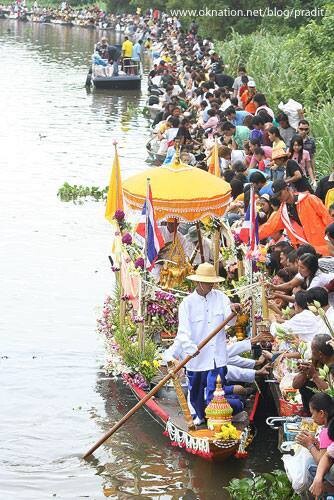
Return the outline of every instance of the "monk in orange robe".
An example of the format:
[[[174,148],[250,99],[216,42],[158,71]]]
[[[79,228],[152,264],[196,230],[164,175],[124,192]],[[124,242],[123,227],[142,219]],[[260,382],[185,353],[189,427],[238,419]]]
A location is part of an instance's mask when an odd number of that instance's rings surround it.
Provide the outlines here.
[[[259,240],[268,238],[274,233],[284,228],[293,246],[297,246],[307,243],[311,244],[320,255],[328,255],[328,248],[325,239],[325,230],[331,219],[326,208],[320,199],[316,196],[308,192],[300,193],[294,192],[283,179],[273,182],[272,190],[281,203],[279,209],[271,215],[268,221],[260,226],[259,231]]]

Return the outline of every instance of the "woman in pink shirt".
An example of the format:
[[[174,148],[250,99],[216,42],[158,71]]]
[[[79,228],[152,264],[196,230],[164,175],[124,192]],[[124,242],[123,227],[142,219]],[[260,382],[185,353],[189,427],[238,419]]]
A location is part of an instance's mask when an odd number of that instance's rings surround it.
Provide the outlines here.
[[[327,393],[319,392],[313,395],[309,404],[310,411],[314,422],[318,425],[323,427],[317,439],[316,437],[308,431],[304,430],[296,436],[296,442],[309,450],[314,460],[315,464],[318,464],[321,458],[325,453],[328,446],[333,442],[328,435],[328,425],[334,425],[334,401]]]
[[[216,128],[218,124],[219,120],[214,109],[209,109],[207,113],[209,117],[207,121],[202,125],[202,128],[205,130],[211,128],[213,133],[216,131]]]
[[[290,151],[290,158],[298,163],[304,175],[305,176],[309,176],[313,184],[316,183],[314,175],[312,168],[310,156],[309,152],[303,148],[303,139],[300,135],[295,135],[291,140],[289,151]]]

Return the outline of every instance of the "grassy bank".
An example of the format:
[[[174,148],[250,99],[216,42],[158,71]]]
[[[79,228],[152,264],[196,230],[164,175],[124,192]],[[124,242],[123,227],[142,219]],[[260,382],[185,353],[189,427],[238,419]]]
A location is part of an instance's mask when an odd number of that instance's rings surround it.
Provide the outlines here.
[[[255,79],[257,88],[267,96],[269,104],[277,112],[277,106],[281,100],[286,102],[290,97],[303,104],[306,112],[306,116],[311,122],[313,135],[317,138],[318,150],[316,163],[318,174],[322,175],[332,170],[334,163],[334,141],[332,131],[332,124],[334,113],[334,6],[327,7],[326,15],[320,24],[313,22],[292,33],[283,35],[259,31],[246,36],[234,32],[228,41],[222,42],[217,42],[217,47],[229,67],[229,74],[235,74],[239,63],[244,63],[247,67],[248,73]]]

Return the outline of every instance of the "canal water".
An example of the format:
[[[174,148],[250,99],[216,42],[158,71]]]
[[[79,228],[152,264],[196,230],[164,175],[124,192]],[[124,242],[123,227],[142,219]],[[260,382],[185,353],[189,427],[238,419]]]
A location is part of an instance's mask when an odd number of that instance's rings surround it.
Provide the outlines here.
[[[102,340],[97,336],[95,322],[104,299],[113,284],[107,259],[111,244],[110,228],[104,217],[104,204],[90,201],[83,204],[63,203],[57,197],[57,191],[63,183],[105,186],[108,182],[113,156],[112,139],[118,139],[123,178],[147,167],[144,143],[149,134],[148,124],[141,111],[146,99],[144,80],[142,93],[118,93],[87,91],[84,86],[92,48],[98,37],[98,32],[83,29],[0,20],[0,71],[1,79],[0,102],[0,261],[1,295],[0,331],[1,407],[0,446],[0,499],[7,500],[81,499],[200,499],[229,498],[223,488],[231,478],[271,470],[280,464],[275,450],[276,436],[261,428],[247,460],[230,462],[218,465],[208,463],[169,446],[160,429],[144,411],[140,411],[88,462],[81,460],[82,454],[136,402],[122,383],[109,380],[103,375],[104,350]]]

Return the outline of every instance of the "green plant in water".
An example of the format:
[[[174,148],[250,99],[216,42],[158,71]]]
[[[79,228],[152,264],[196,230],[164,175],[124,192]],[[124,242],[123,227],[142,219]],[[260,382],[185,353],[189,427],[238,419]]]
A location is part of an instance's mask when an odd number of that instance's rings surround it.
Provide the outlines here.
[[[233,479],[226,488],[233,500],[248,500],[252,497],[252,500],[280,500],[285,499],[294,500],[298,500],[299,496],[293,491],[289,480],[284,471],[276,470],[271,473],[265,473],[253,478]]]
[[[71,185],[69,183],[65,182],[61,188],[58,191],[57,195],[61,200],[66,202],[70,201],[74,202],[82,198],[86,198],[90,197],[97,201],[104,200],[106,199],[108,190],[108,185],[104,188],[100,188],[95,186]]]

